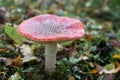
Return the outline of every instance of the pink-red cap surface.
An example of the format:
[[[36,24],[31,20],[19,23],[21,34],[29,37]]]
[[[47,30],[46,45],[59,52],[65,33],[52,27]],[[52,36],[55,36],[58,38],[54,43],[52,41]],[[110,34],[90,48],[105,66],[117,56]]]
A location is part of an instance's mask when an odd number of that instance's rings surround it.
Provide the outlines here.
[[[44,15],[35,16],[35,17],[29,19],[22,22],[18,27],[18,32],[22,35],[29,39],[33,40],[34,41],[46,43],[57,42],[66,41],[75,39],[79,39],[80,37],[84,36],[85,32],[84,30],[84,26],[81,21],[77,20],[77,19],[65,17],[61,17],[53,15],[48,14],[44,14]]]

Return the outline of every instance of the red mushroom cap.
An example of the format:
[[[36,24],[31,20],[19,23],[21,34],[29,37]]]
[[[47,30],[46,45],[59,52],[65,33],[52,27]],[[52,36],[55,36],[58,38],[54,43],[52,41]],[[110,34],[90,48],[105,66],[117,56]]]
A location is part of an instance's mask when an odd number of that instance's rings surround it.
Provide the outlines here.
[[[29,39],[33,40],[34,41],[47,43],[51,42],[49,43],[54,42],[58,42],[70,40],[77,39],[83,36],[85,32],[84,30],[84,26],[81,21],[80,21],[76,19],[65,17],[60,17],[53,15],[48,14],[44,14],[44,15],[35,16],[35,17],[29,19],[22,22],[18,27],[18,32],[22,35]]]

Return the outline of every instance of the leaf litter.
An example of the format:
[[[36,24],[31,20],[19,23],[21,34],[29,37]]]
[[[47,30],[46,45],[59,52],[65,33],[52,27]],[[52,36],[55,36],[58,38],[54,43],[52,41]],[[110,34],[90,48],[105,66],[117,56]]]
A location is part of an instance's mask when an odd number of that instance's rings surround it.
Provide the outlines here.
[[[9,80],[17,80],[21,78],[27,80],[82,80],[120,80],[119,74],[120,68],[120,52],[119,47],[120,49],[119,34],[119,23],[120,19],[115,16],[119,16],[119,11],[113,11],[111,10],[116,10],[118,8],[114,6],[119,6],[119,0],[116,0],[118,2],[114,2],[115,0],[106,0],[102,2],[93,0],[85,1],[81,0],[81,1],[77,0],[71,1],[63,1],[65,0],[57,1],[38,0],[34,2],[34,1],[30,0],[29,2],[26,0],[17,1],[17,0],[11,2],[7,0],[6,1],[0,0],[0,55],[0,79]],[[17,33],[15,25],[17,25],[24,20],[33,16],[41,14],[46,14],[44,13],[56,14],[56,15],[73,17],[81,20],[85,23],[86,35],[81,39],[73,41],[58,44],[59,48],[59,50],[57,54],[57,64],[56,71],[53,73],[49,74],[44,71],[44,45],[40,45],[24,38]],[[76,8],[73,7],[76,6]],[[85,6],[84,8],[82,7]]]

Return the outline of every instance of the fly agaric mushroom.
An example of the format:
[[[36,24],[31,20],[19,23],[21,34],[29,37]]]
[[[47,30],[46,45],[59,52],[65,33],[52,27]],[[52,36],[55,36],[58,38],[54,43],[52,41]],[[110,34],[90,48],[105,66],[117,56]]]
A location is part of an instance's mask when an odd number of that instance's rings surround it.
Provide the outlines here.
[[[84,27],[82,22],[76,19],[65,17],[60,17],[53,15],[48,14],[44,14],[44,15],[35,16],[35,17],[29,19],[22,22],[18,27],[18,32],[25,37],[34,41],[46,44],[45,47],[45,70],[49,72],[53,72],[55,68],[56,60],[57,47],[57,43],[60,42],[76,39],[78,39],[84,35],[85,31],[84,32]]]

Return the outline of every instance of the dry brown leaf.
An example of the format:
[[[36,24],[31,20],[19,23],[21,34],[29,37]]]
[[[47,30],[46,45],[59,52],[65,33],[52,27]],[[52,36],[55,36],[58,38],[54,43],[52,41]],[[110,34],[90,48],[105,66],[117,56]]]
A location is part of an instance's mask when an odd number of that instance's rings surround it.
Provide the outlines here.
[[[95,68],[98,72],[102,70],[104,68],[98,64],[95,64]]]
[[[1,48],[0,51],[0,53],[6,52],[8,49],[9,48]]]
[[[120,48],[120,41],[119,41],[115,39],[114,39],[110,41],[113,46]]]
[[[98,72],[98,70],[96,69],[94,69],[90,71],[90,73],[95,74],[99,73]]]
[[[5,73],[0,71],[0,75],[4,74],[2,73]]]
[[[20,55],[14,59],[10,58],[0,58],[3,59],[6,65],[7,66],[16,65],[17,66],[21,66],[22,64],[21,56]]]
[[[118,62],[116,62],[117,69],[116,67],[115,72],[116,74],[119,70],[120,72],[120,63]]]
[[[94,39],[92,35],[86,35],[87,40],[88,40],[92,41]]]
[[[9,58],[7,58],[6,61],[6,66],[11,66],[13,63],[13,59]]]
[[[13,64],[19,66],[23,65],[22,64],[21,56],[20,55],[14,59],[13,60]]]

